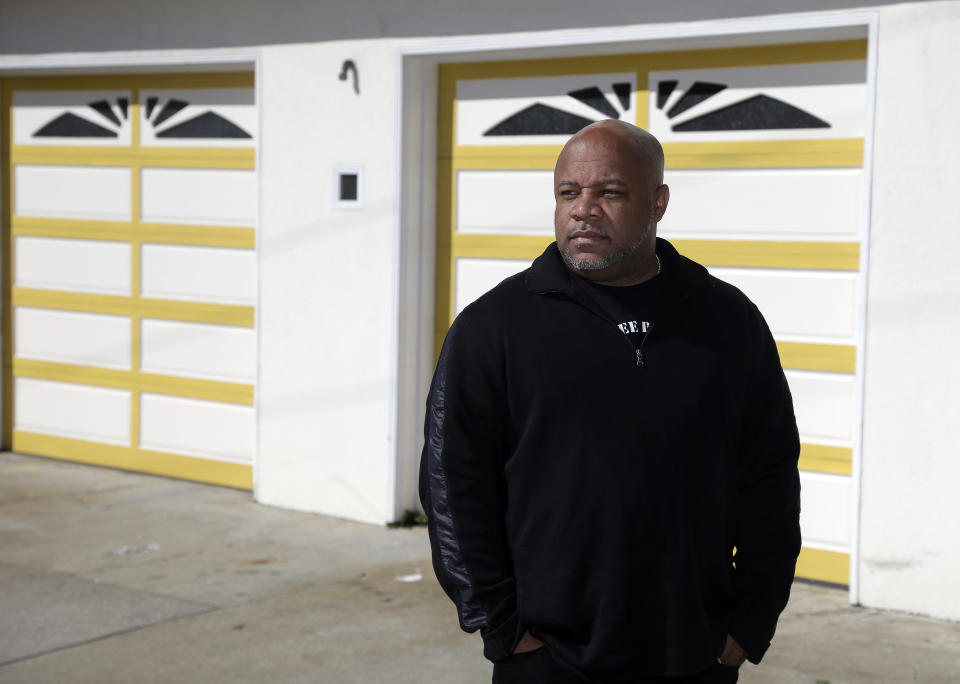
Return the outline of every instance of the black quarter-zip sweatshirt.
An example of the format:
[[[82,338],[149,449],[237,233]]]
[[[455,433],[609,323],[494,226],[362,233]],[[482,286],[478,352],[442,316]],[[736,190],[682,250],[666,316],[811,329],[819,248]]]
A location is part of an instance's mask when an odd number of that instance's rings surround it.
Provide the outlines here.
[[[428,400],[420,479],[421,502],[428,517],[434,567],[441,585],[457,605],[462,629],[482,632],[485,655],[494,662],[507,658],[526,629],[542,640],[557,661],[589,682],[627,682],[645,677],[693,675],[711,666],[731,633],[755,664],[763,657],[788,598],[800,545],[798,456],[799,442],[790,394],[770,332],[757,308],[742,294],[658,238],[657,251],[663,265],[660,314],[638,350],[616,326],[617,322],[579,287],[553,244],[525,271],[507,279],[465,309],[450,328],[441,351]]]

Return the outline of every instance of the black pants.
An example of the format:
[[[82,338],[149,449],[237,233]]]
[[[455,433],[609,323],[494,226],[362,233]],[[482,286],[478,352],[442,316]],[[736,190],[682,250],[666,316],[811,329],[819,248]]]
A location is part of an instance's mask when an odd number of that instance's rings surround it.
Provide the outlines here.
[[[510,656],[507,660],[494,665],[492,684],[583,684],[584,680],[563,667],[553,659],[545,646],[532,651]],[[692,677],[668,678],[646,678],[639,680],[634,684],[734,684],[738,679],[738,669],[716,663],[705,671]]]

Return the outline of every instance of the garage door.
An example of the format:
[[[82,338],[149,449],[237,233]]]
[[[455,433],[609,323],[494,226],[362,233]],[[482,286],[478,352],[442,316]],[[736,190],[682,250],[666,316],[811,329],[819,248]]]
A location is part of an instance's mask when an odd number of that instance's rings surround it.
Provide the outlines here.
[[[582,126],[607,117],[629,121],[653,132],[664,144],[671,204],[658,232],[718,276],[740,287],[762,309],[775,335],[794,396],[803,445],[801,459],[804,546],[798,566],[799,576],[847,584],[852,537],[852,467],[859,428],[856,395],[863,279],[860,261],[861,243],[865,240],[863,142],[867,113],[866,40],[558,59],[443,65],[440,69],[439,94],[436,349],[454,317],[464,306],[505,277],[525,268],[553,238],[552,168],[563,143]]]
[[[3,80],[4,303],[3,320],[5,433],[17,451],[250,489],[255,440],[254,389],[257,353],[255,323],[256,278],[255,233],[257,185],[254,165],[257,125],[252,73],[64,77]]]

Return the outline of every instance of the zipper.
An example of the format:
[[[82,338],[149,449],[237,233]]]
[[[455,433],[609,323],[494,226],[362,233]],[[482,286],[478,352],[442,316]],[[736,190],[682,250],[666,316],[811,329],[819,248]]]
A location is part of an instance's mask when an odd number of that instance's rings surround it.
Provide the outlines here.
[[[624,341],[635,351],[636,367],[644,369],[648,367],[643,351],[656,322],[651,322],[639,347],[635,347],[631,341],[619,330],[617,321],[605,310],[594,302],[587,293],[582,293],[587,297],[586,301],[568,291],[560,290],[546,290],[540,294],[556,294],[567,297],[571,301],[581,306],[601,319],[612,324]],[[691,295],[687,294],[676,302],[678,303],[686,299]]]
[[[612,323],[626,343],[635,351],[636,367],[645,369],[648,365],[643,351],[655,324],[651,322],[639,347],[635,347],[631,341],[617,329],[618,322],[605,310],[601,307],[585,292],[575,285],[573,289],[555,289],[541,290],[538,294],[554,294],[564,296],[573,302],[583,307],[602,320]],[[694,289],[689,289],[678,298],[669,302],[671,309],[675,309],[678,305],[693,296],[695,290],[699,290],[702,285],[699,281]],[[661,304],[661,311],[660,318],[671,314],[666,311],[665,299]],[[583,298],[577,295],[582,292]]]
[[[640,344],[640,346],[636,348],[636,363],[637,367],[643,368],[647,367],[646,361],[643,354],[643,349],[646,344],[649,337],[652,333],[655,323],[656,322],[651,322],[648,327],[643,339]]]
[[[574,295],[568,291],[552,290],[543,292],[546,294],[556,294],[565,295],[573,302],[581,306],[591,313],[603,320],[611,324],[618,334],[629,347],[635,351],[636,359],[636,366],[640,368],[646,368],[647,364],[642,351],[647,339],[655,324],[651,322],[643,339],[639,347],[636,347],[618,327],[618,322],[605,310],[600,307],[585,293],[587,300],[583,301],[581,298]]]

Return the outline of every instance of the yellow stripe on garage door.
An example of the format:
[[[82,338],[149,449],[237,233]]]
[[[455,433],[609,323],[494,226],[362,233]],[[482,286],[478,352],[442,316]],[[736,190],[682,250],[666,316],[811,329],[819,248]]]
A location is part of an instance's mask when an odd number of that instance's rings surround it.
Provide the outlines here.
[[[255,308],[250,306],[190,302],[110,295],[103,295],[24,288],[13,288],[13,305],[60,310],[134,316],[247,327],[253,327],[255,322]]]
[[[850,554],[807,547],[802,547],[795,572],[798,577],[836,584],[845,585],[849,584],[850,570]]]
[[[4,80],[5,86],[11,90],[24,91],[104,90],[113,90],[137,88],[173,89],[182,88],[254,88],[254,73],[247,71],[235,72],[204,72],[180,74],[170,73],[67,76],[55,76],[40,78],[13,78]]]
[[[17,430],[13,432],[12,449],[19,452],[51,457],[78,462],[208,483],[248,490],[252,490],[252,467],[248,465],[94,442]]]
[[[860,166],[863,162],[863,139],[848,139],[678,143],[663,143],[666,169],[743,168],[819,168]],[[458,169],[482,169],[553,170],[562,146],[456,146],[445,159],[452,159]]]
[[[706,65],[712,68],[840,61],[863,61],[867,55],[867,42],[864,38],[850,40],[752,46],[741,46],[701,50],[670,51],[577,57],[475,62],[440,65],[441,81],[447,85],[458,80],[558,76],[612,72],[702,68]],[[441,107],[450,103],[441,99]]]
[[[157,244],[173,244],[254,249],[255,245],[255,229],[248,227],[146,223],[119,221],[96,221],[15,217],[12,221],[12,236],[50,237],[70,239],[138,241]]]
[[[755,240],[676,239],[670,238],[671,242],[681,254],[708,266],[834,270],[858,270],[860,245],[856,242],[787,241]],[[454,233],[438,237],[438,244],[452,246],[455,257],[511,258],[531,260],[540,255],[553,238],[536,236]]]
[[[251,169],[255,168],[255,153],[254,149],[232,148],[161,148],[127,147],[107,148],[103,147],[14,145],[12,149],[12,156],[21,164],[109,166],[130,165],[144,167]]]
[[[799,469],[807,471],[843,475],[852,475],[852,468],[853,452],[852,448],[802,443],[799,460]]]
[[[852,345],[807,343],[777,341],[777,346],[782,365],[786,368],[790,369],[850,373],[855,373],[856,347]]]
[[[54,362],[15,358],[13,368],[13,377],[24,377],[130,390],[252,406],[254,402],[254,387],[248,384],[163,375],[138,371],[128,371]]]

